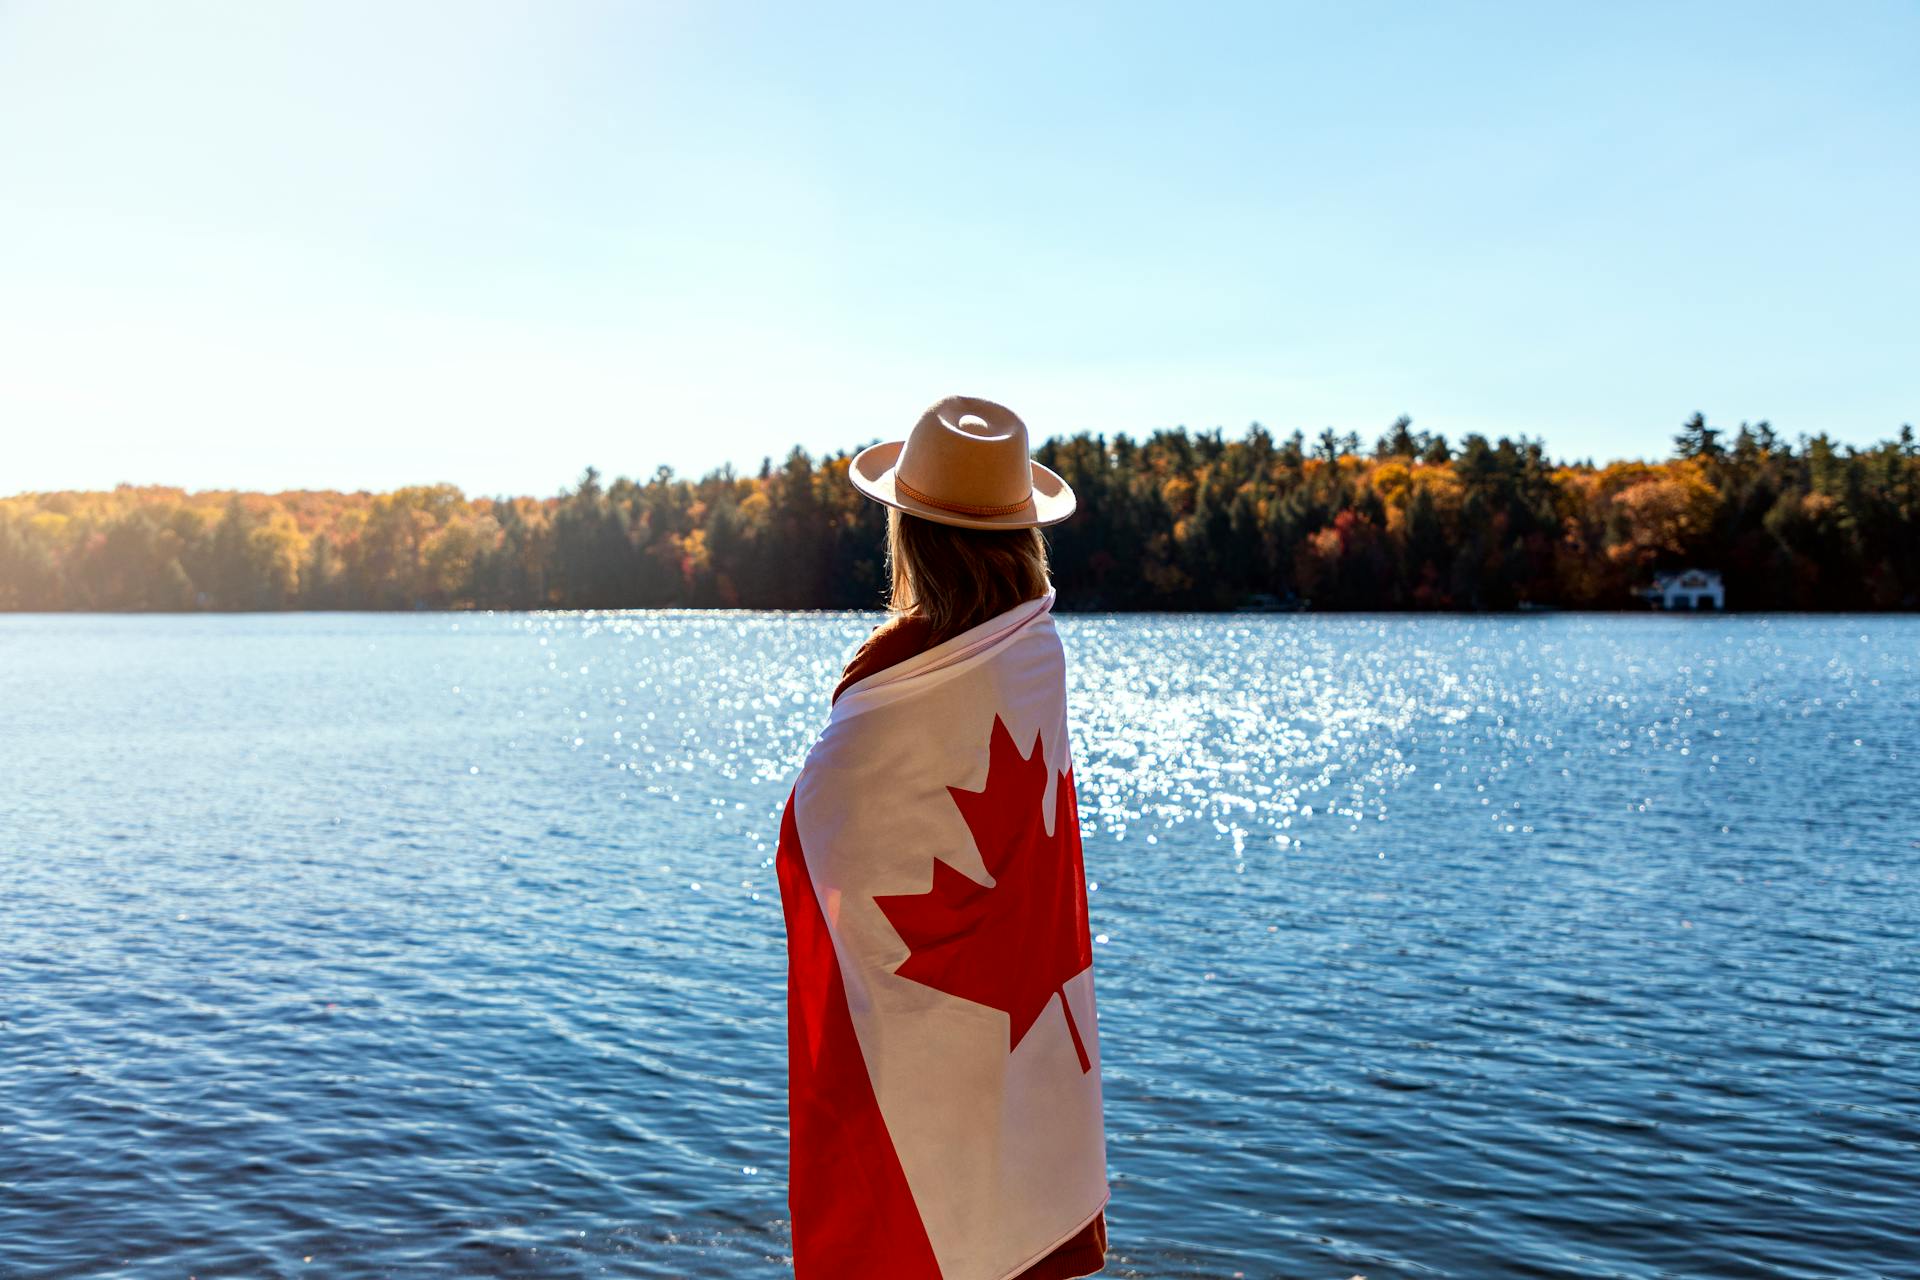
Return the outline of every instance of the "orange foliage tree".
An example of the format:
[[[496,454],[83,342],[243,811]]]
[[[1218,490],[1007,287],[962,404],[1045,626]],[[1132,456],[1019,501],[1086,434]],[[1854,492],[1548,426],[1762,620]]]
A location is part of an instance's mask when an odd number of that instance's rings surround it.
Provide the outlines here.
[[[1455,444],[1398,419],[1366,453],[1353,435],[1275,436],[1256,424],[1241,438],[1168,429],[1144,438],[1080,434],[1043,442],[1036,456],[1070,480],[1082,511],[1048,532],[1063,606],[1102,609],[1219,609],[1272,599],[1331,609],[1622,608],[1653,572],[1693,564],[1722,571],[1735,608],[1913,608],[1920,599],[1920,460],[1911,429],[1866,450],[1840,446],[1823,435],[1788,443],[1763,421],[1726,434],[1697,415],[1682,427],[1671,459],[1597,466],[1548,460],[1541,442],[1469,435]],[[861,499],[846,481],[847,453],[815,459],[799,449],[747,476],[726,468],[693,480],[660,468],[644,479],[604,479],[590,468],[574,488],[550,497],[470,498],[450,485],[413,486],[382,494],[311,491],[237,493],[126,486],[103,492],[26,493],[0,500],[0,610],[183,610],[624,607],[872,607],[884,596],[883,509]]]

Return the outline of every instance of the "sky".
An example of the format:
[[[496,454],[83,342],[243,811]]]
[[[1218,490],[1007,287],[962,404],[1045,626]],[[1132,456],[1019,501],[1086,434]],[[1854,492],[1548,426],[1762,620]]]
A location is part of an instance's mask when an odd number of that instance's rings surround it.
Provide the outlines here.
[[[1171,428],[1378,433],[1403,412],[1431,431],[1536,436],[1559,458],[1661,457],[1688,414],[1870,444],[1920,416],[1920,4],[1088,4],[588,3],[0,0],[0,493],[133,483],[274,490],[452,482],[472,493],[555,493],[591,464],[609,474],[694,473],[902,437],[927,403],[954,391],[1010,404],[1036,436]]]

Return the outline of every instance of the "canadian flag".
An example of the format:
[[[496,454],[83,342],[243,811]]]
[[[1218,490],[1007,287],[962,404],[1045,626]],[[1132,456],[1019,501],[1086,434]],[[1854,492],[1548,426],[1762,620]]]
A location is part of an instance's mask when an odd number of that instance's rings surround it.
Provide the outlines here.
[[[789,939],[790,1195],[795,1269],[798,1280],[1005,1280],[1022,1272],[1087,1226],[1107,1203],[1098,1041],[1084,879],[1064,701],[1064,658],[1046,594],[846,689],[804,764],[784,814],[776,861]]]

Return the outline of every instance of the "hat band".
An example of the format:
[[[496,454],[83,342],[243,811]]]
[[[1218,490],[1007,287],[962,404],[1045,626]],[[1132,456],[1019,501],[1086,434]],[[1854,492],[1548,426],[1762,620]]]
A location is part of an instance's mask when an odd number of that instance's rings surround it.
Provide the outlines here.
[[[959,514],[984,517],[1011,514],[1029,506],[1032,500],[1031,496],[1018,502],[995,506],[985,506],[955,503],[937,498],[919,491],[907,482],[895,469],[894,480],[896,489],[910,498],[930,506]]]

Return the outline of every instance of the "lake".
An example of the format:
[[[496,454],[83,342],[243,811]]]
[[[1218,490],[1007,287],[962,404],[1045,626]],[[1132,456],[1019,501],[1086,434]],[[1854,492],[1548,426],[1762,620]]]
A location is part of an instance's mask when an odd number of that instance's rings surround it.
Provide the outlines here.
[[[1883,1277],[1920,1275],[1920,619],[1905,617],[1440,616],[1062,616],[1100,1000],[1113,1195],[1109,1275],[1132,1277]],[[677,612],[591,615],[0,616],[0,1275],[11,1277],[774,1276],[786,1268],[783,925],[772,863],[780,809],[842,663],[874,617]]]

